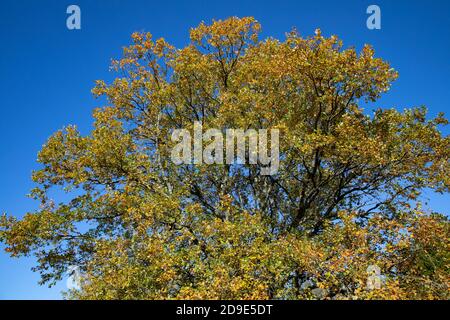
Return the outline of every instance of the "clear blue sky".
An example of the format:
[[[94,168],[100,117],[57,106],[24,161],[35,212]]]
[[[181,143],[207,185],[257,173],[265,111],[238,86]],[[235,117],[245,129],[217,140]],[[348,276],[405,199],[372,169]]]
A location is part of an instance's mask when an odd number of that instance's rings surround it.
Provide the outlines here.
[[[390,93],[378,101],[377,106],[401,108],[426,104],[433,116],[441,110],[449,114],[450,62],[450,0],[415,1],[411,0],[379,1],[351,0],[343,1],[329,0],[224,1],[198,0],[182,1],[92,0],[80,1],[48,0],[32,1],[2,0],[0,6],[0,179],[1,183],[0,211],[19,216],[37,207],[35,203],[25,196],[32,187],[30,172],[37,168],[36,155],[42,145],[52,133],[67,124],[77,124],[84,134],[89,131],[91,124],[91,110],[100,103],[92,98],[90,91],[95,79],[110,80],[114,75],[108,72],[110,59],[119,57],[123,46],[128,44],[132,31],[149,31],[158,37],[162,36],[176,46],[183,46],[188,40],[188,30],[200,22],[232,16],[255,16],[263,25],[263,37],[271,36],[281,38],[294,26],[304,35],[311,35],[318,26],[327,34],[336,34],[343,39],[345,44],[360,48],[365,42],[375,46],[377,55],[389,61],[401,74]],[[51,289],[37,285],[39,277],[29,269],[34,265],[34,259],[11,259],[2,251],[0,257],[0,299],[61,299],[60,291],[65,289],[65,280]],[[381,7],[382,30],[371,30],[366,29],[366,9],[372,3]],[[71,3],[81,7],[81,30],[69,31],[66,27],[66,9]],[[450,205],[449,196],[431,196],[431,208],[444,212]]]

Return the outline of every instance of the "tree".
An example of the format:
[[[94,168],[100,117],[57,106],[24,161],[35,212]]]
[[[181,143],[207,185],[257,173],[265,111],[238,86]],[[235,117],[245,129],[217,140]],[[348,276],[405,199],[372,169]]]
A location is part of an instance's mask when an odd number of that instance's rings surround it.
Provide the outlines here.
[[[233,18],[202,24],[190,31],[191,44],[177,50],[163,39],[153,40],[150,33],[133,33],[131,45],[124,49],[123,58],[113,62],[113,68],[122,75],[110,84],[98,80],[92,93],[107,100],[107,106],[94,110],[94,128],[90,135],[82,136],[73,125],[56,132],[40,151],[38,159],[43,166],[32,174],[37,186],[30,194],[41,203],[40,210],[26,214],[21,220],[5,215],[1,218],[0,237],[12,256],[36,254],[43,283],[51,284],[60,279],[70,265],[78,265],[84,276],[81,290],[69,291],[69,297],[89,299],[226,298],[244,299],[359,298],[448,298],[449,278],[449,224],[445,216],[421,210],[421,193],[427,188],[441,193],[450,192],[450,137],[442,135],[438,127],[448,123],[443,114],[429,121],[424,107],[403,110],[379,109],[370,114],[362,109],[362,101],[374,102],[389,89],[398,74],[367,45],[359,53],[353,48],[345,48],[336,36],[324,37],[318,29],[313,37],[303,38],[295,31],[289,33],[284,41],[274,39],[258,40],[260,25],[254,18]],[[261,175],[262,164],[175,165],[170,159],[173,129],[185,128],[191,130],[195,121],[201,122],[204,128],[280,129],[280,168],[275,175]],[[372,266],[380,269],[381,287],[371,290],[365,287]],[[57,204],[49,197],[54,188],[63,188],[71,197],[70,201]]]

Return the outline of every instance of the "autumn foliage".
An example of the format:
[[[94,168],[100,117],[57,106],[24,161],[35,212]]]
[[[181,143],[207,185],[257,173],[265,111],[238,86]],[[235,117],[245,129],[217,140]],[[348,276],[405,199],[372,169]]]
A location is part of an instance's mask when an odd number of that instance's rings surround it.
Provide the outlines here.
[[[441,134],[439,126],[448,124],[442,114],[429,121],[425,108],[363,110],[364,102],[374,102],[389,88],[398,75],[384,60],[375,57],[373,48],[367,45],[359,52],[352,48],[345,48],[336,36],[324,37],[318,29],[312,37],[302,37],[295,31],[288,33],[285,40],[259,39],[260,25],[251,17],[215,21],[209,25],[202,23],[190,31],[190,44],[178,50],[163,39],[154,40],[150,34],[135,33],[121,60],[113,61],[113,69],[119,73],[113,83],[97,82],[93,91],[106,105],[94,111],[94,128],[88,136],[81,135],[73,125],[53,134],[39,154],[40,169],[34,172],[33,179],[37,185],[31,195],[40,202],[40,209],[26,214],[21,220],[5,215],[0,219],[0,237],[11,256],[36,255],[43,284],[60,280],[70,265],[79,265],[83,274],[81,289],[69,292],[68,297],[85,299],[449,299],[449,224],[446,216],[422,209],[421,196],[426,189],[448,194],[450,185],[450,138]],[[192,129],[194,121],[201,121],[204,128],[280,129],[280,167],[277,175],[261,176],[261,165],[240,164],[206,165],[175,165],[170,158],[172,130],[179,128]],[[369,271],[375,266],[380,269],[379,286],[372,288],[367,286]],[[55,203],[51,197],[55,189],[63,189],[70,197],[69,201]]]

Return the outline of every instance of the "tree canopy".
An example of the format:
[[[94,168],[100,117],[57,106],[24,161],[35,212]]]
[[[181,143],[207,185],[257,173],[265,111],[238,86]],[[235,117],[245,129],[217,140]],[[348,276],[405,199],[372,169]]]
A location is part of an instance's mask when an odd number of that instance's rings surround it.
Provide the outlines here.
[[[68,126],[52,135],[39,153],[40,168],[31,176],[37,185],[30,195],[41,203],[39,209],[25,214],[21,219],[5,215],[0,218],[0,238],[12,256],[35,255],[43,283],[51,284],[61,279],[69,266],[78,265],[83,275],[81,289],[68,292],[70,298],[91,299],[307,299],[311,298],[338,299],[449,299],[449,226],[447,216],[422,209],[421,196],[425,189],[448,194],[450,185],[450,137],[443,135],[438,127],[448,123],[442,114],[430,120],[424,106],[402,110],[380,108],[373,111],[363,110],[364,102],[374,102],[391,87],[398,74],[386,61],[376,57],[373,48],[366,44],[359,53],[355,48],[346,48],[336,36],[324,37],[318,29],[313,36],[303,37],[296,31],[289,32],[283,41],[272,38],[259,40],[260,24],[252,17],[233,17],[190,29],[190,43],[179,50],[163,39],[154,39],[150,33],[133,33],[132,43],[112,65],[118,76],[111,84],[98,80],[93,92],[106,106],[94,110],[94,126],[90,135],[82,136],[75,126]],[[170,157],[174,143],[171,139],[172,130],[183,128],[192,130],[195,120],[205,128],[280,129],[280,165],[277,174],[261,175],[262,164],[174,164]],[[368,270],[374,266],[380,269],[381,286],[367,288]],[[57,204],[50,196],[55,189],[63,189],[71,199]]]

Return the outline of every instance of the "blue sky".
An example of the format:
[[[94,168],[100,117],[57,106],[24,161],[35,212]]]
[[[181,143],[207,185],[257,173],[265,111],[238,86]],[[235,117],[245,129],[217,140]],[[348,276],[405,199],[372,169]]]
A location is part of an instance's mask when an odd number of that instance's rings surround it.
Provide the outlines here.
[[[200,22],[232,16],[253,16],[263,25],[262,37],[272,36],[281,39],[294,25],[303,35],[311,35],[318,26],[326,35],[337,34],[346,44],[360,48],[365,42],[375,46],[377,55],[389,61],[400,74],[391,91],[377,102],[374,106],[402,108],[421,105],[427,105],[432,116],[443,110],[449,115],[450,60],[450,0],[417,1],[409,0],[372,1],[358,0],[337,1],[333,0],[221,1],[199,0],[181,1],[97,0],[81,1],[48,0],[32,1],[3,0],[0,5],[0,168],[1,191],[0,196],[0,211],[18,216],[35,209],[37,204],[25,196],[33,186],[30,179],[31,171],[37,168],[36,155],[42,145],[53,132],[68,124],[77,124],[83,133],[90,132],[92,108],[99,106],[99,101],[93,99],[90,92],[95,79],[111,80],[114,75],[108,71],[110,59],[119,57],[123,46],[128,45],[130,34],[135,31],[149,31],[156,37],[162,36],[175,46],[184,46],[188,40],[188,30]],[[29,269],[36,263],[32,258],[10,259],[0,247],[0,299],[61,299],[60,291],[66,289],[64,280],[51,289],[37,285],[40,276]],[[382,30],[367,30],[366,25],[366,7],[375,3],[381,8]],[[71,3],[81,7],[81,30],[67,30],[66,25],[66,9]],[[449,195],[439,196],[430,194],[430,207],[443,213],[450,205]]]

